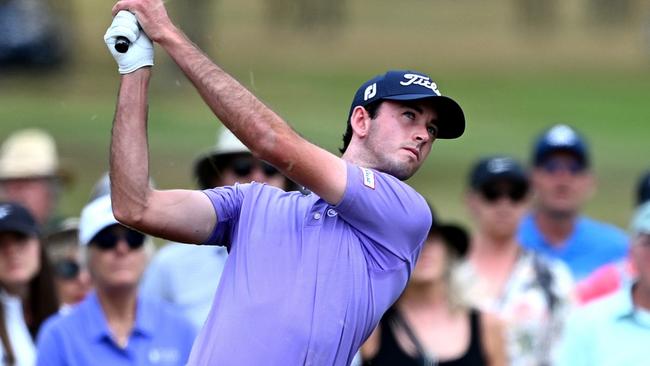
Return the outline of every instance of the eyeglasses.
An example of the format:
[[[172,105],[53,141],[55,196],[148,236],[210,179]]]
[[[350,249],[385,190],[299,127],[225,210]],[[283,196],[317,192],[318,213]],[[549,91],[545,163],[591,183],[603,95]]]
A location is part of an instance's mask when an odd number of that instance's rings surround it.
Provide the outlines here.
[[[525,184],[514,184],[506,185],[488,184],[480,189],[480,192],[484,199],[489,202],[492,203],[499,201],[501,198],[506,197],[511,201],[517,203],[522,201],[526,196],[528,192],[528,186]]]
[[[111,250],[117,247],[118,240],[125,240],[131,250],[139,249],[144,245],[145,235],[136,231],[128,229],[120,233],[122,235],[116,234],[111,226],[97,233],[90,243],[103,250]]]
[[[567,171],[573,175],[579,174],[585,170],[585,165],[578,160],[554,159],[548,159],[540,165],[543,170],[548,173],[553,174],[557,173],[561,171]]]
[[[231,167],[233,171],[236,175],[240,177],[244,177],[250,175],[255,167],[260,168],[267,177],[271,177],[278,174],[278,170],[274,167],[267,163],[263,161],[256,162],[252,159],[246,158],[241,158],[235,160],[231,162]]]
[[[81,266],[75,261],[68,259],[64,259],[59,261],[54,264],[54,269],[57,276],[63,279],[68,280],[76,278],[79,274],[81,270]]]

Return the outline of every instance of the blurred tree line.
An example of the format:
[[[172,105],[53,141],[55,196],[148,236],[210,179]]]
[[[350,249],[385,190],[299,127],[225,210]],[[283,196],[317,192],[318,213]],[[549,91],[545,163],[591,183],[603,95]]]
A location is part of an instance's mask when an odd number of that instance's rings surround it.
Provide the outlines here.
[[[78,51],[74,52],[69,46],[84,36],[83,29],[91,22],[77,14],[80,8],[88,9],[87,1],[91,1],[98,10],[99,0],[0,0],[0,73],[10,68],[55,69],[66,64],[73,58],[84,57]],[[523,29],[535,34],[551,34],[567,24],[567,9],[572,8],[575,14],[570,21],[572,26],[577,21],[589,31],[590,27],[601,29],[628,28],[641,35],[642,46],[650,56],[650,0],[503,0],[477,6],[480,0],[420,0],[430,2],[432,11],[444,13],[445,9],[452,6],[465,8],[469,11],[490,7],[500,12],[510,12],[517,27],[513,31]],[[370,12],[375,0],[358,0],[354,3],[349,0],[258,0],[262,10],[260,21],[266,24],[269,30],[299,32],[308,36],[312,34],[324,34],[331,38],[342,35],[345,28],[354,25],[350,12],[352,7]],[[211,44],[219,44],[212,38],[220,24],[219,16],[224,0],[185,0],[166,2],[173,17],[193,41],[209,52]],[[404,11],[403,4],[395,2],[396,11]],[[102,2],[103,14],[109,5]],[[99,9],[92,17],[99,17]]]

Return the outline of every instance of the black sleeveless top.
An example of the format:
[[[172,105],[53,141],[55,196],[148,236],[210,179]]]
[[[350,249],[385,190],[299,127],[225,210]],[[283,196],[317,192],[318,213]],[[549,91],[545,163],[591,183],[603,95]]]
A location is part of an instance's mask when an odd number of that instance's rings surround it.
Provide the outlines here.
[[[429,365],[432,363],[427,363],[423,355],[418,355],[414,357],[404,352],[397,342],[393,332],[393,327],[391,324],[395,324],[396,309],[390,308],[382,318],[380,322],[381,328],[381,338],[378,352],[373,359],[363,361],[363,366],[422,366]],[[432,364],[439,366],[479,366],[487,364],[484,356],[482,345],[478,311],[472,309],[470,312],[470,341],[469,346],[464,354],[458,358],[439,362]]]

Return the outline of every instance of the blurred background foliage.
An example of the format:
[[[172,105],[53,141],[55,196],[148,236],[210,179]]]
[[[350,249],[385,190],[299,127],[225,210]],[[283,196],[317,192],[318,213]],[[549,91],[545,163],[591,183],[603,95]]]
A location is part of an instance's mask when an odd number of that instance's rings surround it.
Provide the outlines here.
[[[586,136],[591,146],[599,189],[587,208],[588,213],[626,228],[632,205],[632,190],[640,173],[650,167],[650,104],[650,2],[643,0],[233,0],[171,0],[166,2],[171,18],[215,60],[287,120],[302,135],[336,154],[340,144],[351,97],[361,82],[390,68],[411,68],[431,74],[442,92],[462,104],[468,121],[466,133],[460,140],[438,140],[426,165],[408,182],[425,195],[443,218],[467,221],[462,198],[468,169],[477,158],[491,154],[510,154],[528,163],[531,142],[542,129],[559,121],[573,125]],[[51,29],[61,55],[50,63],[31,65],[19,62],[0,66],[0,140],[16,129],[31,126],[43,127],[55,137],[63,163],[76,177],[62,192],[60,212],[77,216],[93,184],[108,167],[108,145],[119,75],[101,37],[111,20],[111,0],[51,0],[44,15],[57,26]],[[157,49],[150,107],[151,175],[160,188],[194,187],[191,171],[194,158],[212,146],[219,124],[191,86],[161,49]],[[14,0],[0,0],[0,7]]]

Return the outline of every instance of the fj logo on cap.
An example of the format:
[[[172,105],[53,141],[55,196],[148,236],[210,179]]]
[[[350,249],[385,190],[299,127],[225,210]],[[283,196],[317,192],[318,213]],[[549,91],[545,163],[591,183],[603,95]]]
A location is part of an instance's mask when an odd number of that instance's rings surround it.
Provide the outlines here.
[[[366,101],[372,98],[376,95],[377,89],[377,84],[375,83],[373,83],[366,88],[364,92],[364,101]]]
[[[427,88],[433,91],[437,96],[441,96],[441,94],[438,90],[436,82],[432,82],[430,78],[426,76],[415,74],[404,74],[405,81],[401,81],[400,84],[404,86],[413,85],[419,85]]]
[[[360,167],[363,177],[363,182],[365,186],[371,188],[371,189],[375,189],[375,180],[374,173],[369,169]]]

